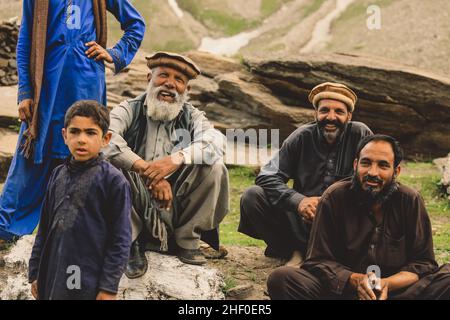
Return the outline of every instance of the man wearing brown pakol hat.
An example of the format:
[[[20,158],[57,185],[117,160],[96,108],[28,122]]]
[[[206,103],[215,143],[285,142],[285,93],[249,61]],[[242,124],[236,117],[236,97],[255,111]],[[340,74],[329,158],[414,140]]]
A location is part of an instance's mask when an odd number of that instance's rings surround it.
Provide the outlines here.
[[[147,91],[136,98],[123,102],[111,112],[111,123],[110,130],[113,134],[111,144],[103,151],[113,164],[124,171],[132,187],[133,195],[133,242],[126,274],[130,279],[142,276],[147,271],[147,261],[144,253],[146,249],[165,252],[173,252],[185,263],[200,265],[207,262],[199,249],[200,238],[217,250],[219,249],[218,226],[229,210],[228,187],[228,173],[223,161],[225,137],[213,127],[203,113],[187,102],[190,81],[200,75],[200,70],[193,61],[186,57],[173,53],[159,52],[146,58],[151,71]]]
[[[265,252],[267,256],[289,259],[287,266],[298,266],[302,261],[306,253],[312,222],[315,216],[318,203],[323,192],[334,183],[353,174],[353,162],[358,144],[362,138],[372,134],[371,130],[363,123],[351,121],[357,100],[356,94],[345,85],[336,83],[323,83],[312,89],[309,98],[316,111],[316,121],[299,127],[283,144],[278,154],[263,168],[256,180],[256,185],[245,191],[241,199],[241,215],[239,231],[254,238],[264,240],[268,246]],[[286,183],[291,179],[295,180],[293,188],[288,187]]]

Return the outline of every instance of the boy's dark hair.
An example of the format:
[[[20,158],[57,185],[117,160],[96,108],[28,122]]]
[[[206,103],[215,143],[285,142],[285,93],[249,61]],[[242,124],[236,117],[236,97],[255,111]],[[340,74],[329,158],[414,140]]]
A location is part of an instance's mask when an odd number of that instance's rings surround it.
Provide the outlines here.
[[[92,119],[101,129],[104,135],[108,132],[110,121],[109,112],[107,108],[98,102],[93,100],[81,100],[76,102],[70,107],[66,113],[65,118],[64,127],[67,128],[74,117],[78,116]]]
[[[360,158],[360,154],[362,150],[365,146],[371,142],[383,141],[389,143],[392,147],[394,154],[394,168],[397,168],[403,160],[404,154],[403,156],[403,151],[401,147],[399,142],[394,138],[387,135],[377,134],[375,135],[367,136],[362,139],[359,144],[357,150],[357,160],[361,159]]]

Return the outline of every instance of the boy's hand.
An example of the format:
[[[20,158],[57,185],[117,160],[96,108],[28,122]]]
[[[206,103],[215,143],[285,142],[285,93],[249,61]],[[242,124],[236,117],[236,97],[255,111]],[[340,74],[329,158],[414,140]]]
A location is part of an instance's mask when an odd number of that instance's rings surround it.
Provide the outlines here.
[[[151,192],[154,198],[162,203],[162,207],[168,211],[169,211],[172,205],[173,197],[172,188],[170,184],[167,180],[164,179],[159,182],[153,186],[150,187]]]
[[[98,61],[103,60],[109,63],[113,63],[113,59],[106,49],[101,46],[94,41],[92,41],[87,43],[86,42],[86,46],[90,47],[85,53],[88,57],[89,58],[95,58],[95,61]]]
[[[100,291],[97,296],[96,299],[97,300],[109,301],[113,300],[117,300],[117,294],[113,294],[105,291]]]
[[[23,121],[31,121],[33,112],[32,109],[33,104],[33,100],[31,99],[26,99],[20,102],[18,111],[20,120]]]
[[[38,292],[37,281],[36,279],[33,283],[32,281],[31,288],[31,292],[33,296],[37,301],[38,299]]]

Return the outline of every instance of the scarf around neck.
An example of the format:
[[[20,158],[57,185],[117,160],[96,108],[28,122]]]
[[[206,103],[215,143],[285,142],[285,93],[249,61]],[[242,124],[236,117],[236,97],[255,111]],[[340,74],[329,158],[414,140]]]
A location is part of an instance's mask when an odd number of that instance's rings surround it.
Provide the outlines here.
[[[25,158],[29,159],[33,157],[35,144],[39,129],[38,126],[39,105],[43,79],[47,34],[49,5],[49,0],[34,0],[33,22],[33,26],[31,44],[30,67],[30,74],[31,84],[33,91],[32,120],[27,122],[28,127],[23,134],[22,138],[22,142],[20,147]],[[97,43],[106,49],[107,41],[107,25],[106,0],[92,0],[93,4],[93,11],[95,22]]]

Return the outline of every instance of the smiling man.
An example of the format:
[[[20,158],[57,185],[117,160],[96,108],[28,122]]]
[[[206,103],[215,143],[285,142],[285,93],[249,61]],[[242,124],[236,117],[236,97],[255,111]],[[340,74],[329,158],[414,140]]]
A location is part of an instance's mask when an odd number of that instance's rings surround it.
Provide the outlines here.
[[[159,52],[147,58],[148,66],[151,70],[147,92],[133,100],[125,101],[112,111],[110,132],[114,133],[111,142],[105,153],[112,163],[123,170],[131,183],[133,191],[133,244],[126,273],[128,277],[135,278],[143,275],[148,267],[144,252],[147,249],[165,252],[169,250],[177,254],[178,258],[185,263],[200,265],[207,262],[199,249],[199,242],[201,238],[214,248],[219,250],[219,242],[217,228],[228,211],[229,206],[228,193],[228,172],[223,163],[223,153],[225,138],[207,119],[204,114],[187,102],[187,94],[189,90],[189,81],[197,77],[201,72],[193,61],[184,56],[165,52]]]
[[[241,200],[241,217],[239,231],[252,237],[264,240],[267,244],[266,255],[290,259],[287,265],[296,266],[301,263],[306,252],[311,225],[314,219],[318,203],[323,192],[336,181],[353,175],[353,162],[358,144],[362,138],[373,133],[365,124],[351,121],[357,99],[356,94],[345,85],[334,83],[324,83],[312,89],[309,98],[316,111],[316,122],[302,126],[285,141],[280,151],[262,170],[256,180],[256,185],[245,192]],[[293,189],[289,188],[286,183],[291,179],[295,180]]]
[[[383,135],[365,137],[358,148],[357,157],[354,163],[355,171],[354,177],[337,183],[327,190],[320,201],[313,226],[307,259],[301,268],[279,268],[269,277],[268,284],[269,293],[272,299],[350,299],[371,300],[404,299],[450,299],[450,265],[445,265],[439,268],[434,256],[431,224],[423,200],[418,192],[397,182],[401,170],[402,152],[398,142],[391,137]],[[369,286],[369,270],[379,270],[381,279],[378,287]]]

